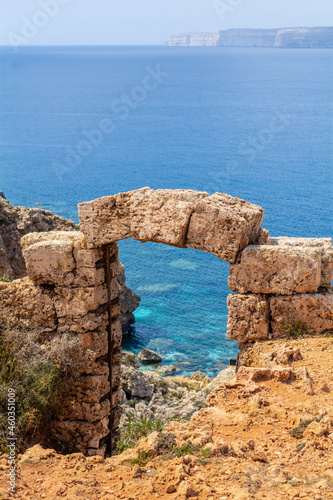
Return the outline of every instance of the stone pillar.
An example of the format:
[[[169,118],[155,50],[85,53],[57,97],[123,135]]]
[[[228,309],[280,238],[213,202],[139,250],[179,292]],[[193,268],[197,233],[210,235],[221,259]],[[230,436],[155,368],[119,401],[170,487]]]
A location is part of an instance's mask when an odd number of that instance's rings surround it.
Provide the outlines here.
[[[333,248],[331,239],[299,238],[281,238],[270,238],[270,245],[251,245],[244,249],[239,263],[230,265],[229,288],[238,294],[228,296],[228,337],[241,343],[290,335],[298,332],[317,334],[333,330],[333,293],[332,289],[333,267]]]
[[[121,270],[116,243],[108,246],[110,267],[106,274],[106,247],[87,249],[82,232],[65,232],[32,233],[22,238],[23,253],[29,278],[29,286],[38,289],[39,293],[49,297],[55,318],[54,335],[71,334],[81,341],[76,360],[79,366],[79,376],[67,389],[66,394],[58,409],[55,420],[51,424],[52,437],[61,441],[74,444],[77,450],[89,455],[105,455],[111,422],[115,431],[118,427],[120,412],[117,406],[121,401],[120,367],[122,330],[118,317],[120,312],[118,274]],[[109,375],[110,351],[108,331],[112,336],[112,399],[111,396]],[[116,432],[113,432],[113,447],[117,438]],[[107,274],[110,280],[107,284]]]

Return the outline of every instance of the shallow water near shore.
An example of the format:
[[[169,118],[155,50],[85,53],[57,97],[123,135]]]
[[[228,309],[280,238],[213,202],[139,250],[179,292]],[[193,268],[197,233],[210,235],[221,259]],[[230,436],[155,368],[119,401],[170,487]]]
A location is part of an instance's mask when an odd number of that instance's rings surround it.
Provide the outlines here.
[[[16,54],[9,49],[0,49],[1,121],[0,152],[1,158],[0,187],[13,205],[40,206],[77,221],[77,203],[102,196],[145,186],[156,188],[179,188],[226,192],[262,206],[266,212],[263,225],[274,236],[332,237],[332,113],[331,84],[332,50],[299,50],[220,48],[136,47],[34,48],[25,47]],[[136,322],[124,340],[124,348],[138,352],[144,345],[165,355],[163,363],[179,366],[179,374],[189,375],[198,369],[213,377],[237,354],[238,345],[226,338],[228,265],[215,257],[198,251],[129,240],[119,243],[120,259],[126,267],[127,284],[142,296],[141,305],[135,314]],[[153,71],[164,73],[153,89],[142,92],[144,78]],[[98,141],[95,132],[103,119],[111,120],[115,129]],[[82,150],[82,144],[88,138],[92,146]],[[128,110],[119,110],[122,97]]]

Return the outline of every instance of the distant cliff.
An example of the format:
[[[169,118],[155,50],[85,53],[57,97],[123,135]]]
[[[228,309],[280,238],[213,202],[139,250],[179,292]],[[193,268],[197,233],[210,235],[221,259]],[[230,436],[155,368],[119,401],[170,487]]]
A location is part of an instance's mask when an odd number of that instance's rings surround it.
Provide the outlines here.
[[[188,33],[171,36],[168,42],[164,44],[168,46],[211,46],[234,47],[264,47],[287,48],[333,48],[333,27],[319,27],[317,28],[294,28],[272,29],[234,29],[222,30],[217,33]]]

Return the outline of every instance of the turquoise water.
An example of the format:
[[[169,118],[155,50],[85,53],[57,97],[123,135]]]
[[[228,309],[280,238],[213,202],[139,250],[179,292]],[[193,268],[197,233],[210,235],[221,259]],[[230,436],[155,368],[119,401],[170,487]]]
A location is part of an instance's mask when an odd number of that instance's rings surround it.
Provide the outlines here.
[[[1,160],[0,187],[13,204],[32,206],[37,202],[59,214],[77,220],[77,203],[105,195],[146,186],[154,188],[186,188],[225,192],[263,206],[266,213],[263,225],[274,235],[331,237],[332,233],[332,50],[302,50],[156,47],[46,48],[22,48],[18,55],[7,49],[1,49],[0,156]],[[164,363],[178,362],[183,374],[199,369],[212,376],[237,353],[237,344],[225,338],[228,264],[202,252],[128,240],[120,243],[120,257],[126,267],[128,284],[142,296],[142,303],[136,314],[136,323],[123,345],[136,351],[147,345],[166,355]],[[96,133],[102,124],[108,124],[110,132]]]

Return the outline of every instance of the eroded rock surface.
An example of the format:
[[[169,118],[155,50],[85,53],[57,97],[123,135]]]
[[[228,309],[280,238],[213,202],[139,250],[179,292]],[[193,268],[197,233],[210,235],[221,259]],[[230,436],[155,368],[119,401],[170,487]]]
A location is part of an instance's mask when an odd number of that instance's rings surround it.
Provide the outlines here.
[[[69,230],[71,231],[75,229],[75,223],[69,220],[53,215],[50,211],[37,208],[33,209],[29,209],[25,207],[15,207],[11,205],[6,198],[0,196],[0,276],[9,279],[20,278],[26,276],[26,270],[20,242],[21,237],[28,233],[55,230]]]
[[[99,244],[106,244],[132,237],[143,242],[150,241],[181,247],[187,247],[199,249],[213,254],[220,258],[229,262],[235,262],[238,254],[247,244],[256,242],[262,234],[261,224],[264,214],[263,209],[246,201],[220,193],[209,196],[209,193],[186,190],[159,190],[155,191],[149,188],[144,188],[137,190],[106,197],[79,204],[80,227],[86,238],[88,246],[92,248]]]
[[[333,293],[329,292],[325,294],[304,294],[287,297],[278,296],[270,298],[271,322],[273,336],[285,335],[287,328],[296,332],[299,327],[298,323],[304,324],[309,333],[319,334],[328,331],[333,332]],[[305,330],[303,333],[307,333]]]
[[[227,497],[231,500],[252,499],[330,499],[333,494],[333,459],[332,455],[333,435],[333,390],[332,362],[333,344],[331,338],[289,339],[287,347],[284,340],[256,342],[248,352],[248,365],[252,370],[259,366],[266,370],[265,359],[273,359],[272,353],[300,350],[302,358],[290,359],[288,366],[293,371],[308,369],[312,382],[313,393],[309,394],[309,386],[297,377],[286,382],[275,378],[257,379],[249,382],[245,377],[237,384],[221,384],[211,395],[208,406],[195,413],[189,422],[172,421],[162,432],[163,440],[157,431],[140,439],[136,446],[113,458],[85,457],[80,453],[64,456],[36,445],[17,458],[17,471],[21,479],[19,493],[22,499],[36,500],[59,497],[69,499],[77,496],[94,500],[104,498],[108,500],[137,498],[153,500],[157,497],[178,500],[189,498],[204,500]],[[7,489],[7,454],[0,457],[0,466],[3,473],[0,477],[0,488]],[[179,447],[188,447],[188,452],[180,457]],[[326,392],[321,391],[324,384],[332,391]]]
[[[244,342],[267,338],[269,333],[269,317],[270,313],[268,299],[263,295],[254,295],[228,295],[228,314],[227,333],[229,338],[240,342]]]
[[[320,249],[304,247],[297,247],[272,245],[262,245],[260,246],[249,246],[243,250],[240,263],[231,265],[228,283],[230,290],[243,294],[249,292],[256,293],[289,295],[293,293],[312,293],[317,291],[321,283],[321,261],[322,257]]]

